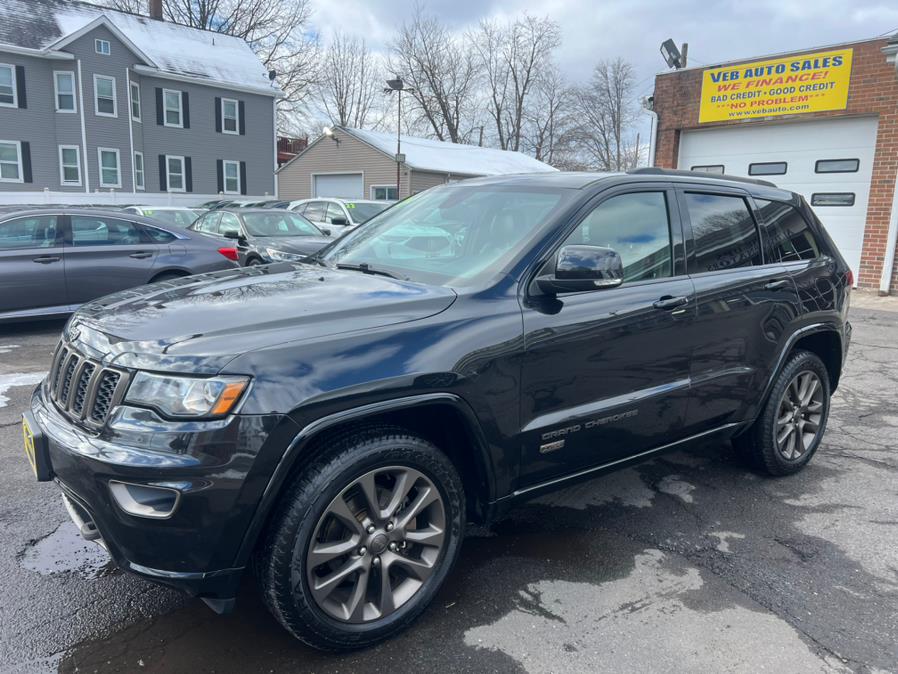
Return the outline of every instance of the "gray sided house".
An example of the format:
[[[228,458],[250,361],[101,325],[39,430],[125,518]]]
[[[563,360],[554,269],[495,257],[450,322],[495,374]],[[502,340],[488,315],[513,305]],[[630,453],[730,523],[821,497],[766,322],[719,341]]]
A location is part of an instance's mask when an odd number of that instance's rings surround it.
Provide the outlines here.
[[[552,167],[522,153],[407,136],[401,136],[401,159],[398,195],[397,188],[396,135],[387,133],[336,126],[330,133],[319,137],[277,172],[279,198],[292,200],[316,197],[338,197],[352,199],[393,199],[402,198],[440,184],[478,176],[555,171]]]
[[[275,103],[280,92],[272,85],[260,61],[242,39],[69,0],[1,0],[0,5],[0,204],[18,194],[48,190],[66,193],[121,192],[213,195],[218,193],[260,195],[276,193]]]

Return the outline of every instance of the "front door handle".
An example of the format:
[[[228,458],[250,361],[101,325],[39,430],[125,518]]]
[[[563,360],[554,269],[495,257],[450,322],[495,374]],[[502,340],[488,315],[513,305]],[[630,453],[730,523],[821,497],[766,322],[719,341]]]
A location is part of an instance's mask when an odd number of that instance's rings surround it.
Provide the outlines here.
[[[44,255],[33,258],[33,262],[41,264],[48,264],[60,261],[61,257],[57,256]]]
[[[151,252],[140,251],[129,255],[129,257],[136,259],[145,259],[153,256]]]
[[[789,279],[777,279],[779,280],[770,281],[764,285],[765,290],[777,290],[785,288],[789,285]]]
[[[668,310],[674,310],[687,304],[689,300],[686,296],[664,296],[653,303],[653,307],[657,309]]]

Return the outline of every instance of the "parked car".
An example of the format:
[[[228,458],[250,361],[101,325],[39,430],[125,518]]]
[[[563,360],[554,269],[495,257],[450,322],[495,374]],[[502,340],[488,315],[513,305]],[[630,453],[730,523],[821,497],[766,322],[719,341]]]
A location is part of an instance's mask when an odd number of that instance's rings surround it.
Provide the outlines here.
[[[197,207],[196,208],[203,210],[209,210],[214,209],[229,202],[229,200],[223,199],[218,199],[205,202]]]
[[[327,231],[323,231],[298,214],[276,209],[250,208],[238,209],[222,208],[207,213],[190,226],[190,230],[216,239],[224,244],[236,242],[239,262],[243,266],[254,266],[276,261],[299,261],[315,253],[331,242]]]
[[[206,212],[205,209],[161,206],[163,207],[149,206],[128,206],[122,210],[127,213],[131,213],[143,216],[166,224],[175,225],[182,228],[186,228],[191,224],[201,215]]]
[[[121,211],[48,208],[2,214],[0,220],[0,320],[27,319],[71,313],[80,305],[101,296],[138,285],[167,280],[186,275],[234,268],[237,254],[235,245],[224,246],[180,228],[164,225],[157,221]]]
[[[287,209],[291,202],[283,200],[261,200],[263,201],[258,201],[247,204],[246,207],[251,208],[264,208],[283,209]]]
[[[799,472],[818,451],[851,336],[847,313],[853,274],[803,197],[761,181],[663,170],[639,170],[626,174],[547,173],[474,179],[425,191],[335,242],[307,264],[282,263],[185,279],[166,289],[149,287],[97,300],[79,309],[64,331],[45,381],[35,390],[25,420],[26,449],[39,480],[56,480],[82,533],[103,542],[120,567],[201,597],[219,612],[232,608],[243,573],[252,562],[264,601],[284,627],[304,642],[325,649],[362,648],[407,627],[439,592],[458,555],[466,521],[489,522],[516,502],[691,443],[734,439],[741,452],[769,475]],[[413,244],[417,232],[430,241],[443,220],[452,254]],[[391,237],[399,231],[404,254],[394,257]],[[782,482],[778,490],[801,489],[803,482]],[[77,391],[105,391],[84,398]]]
[[[289,209],[299,213],[318,226],[329,228],[337,237],[365,222],[389,207],[396,202],[388,201],[360,200],[351,200],[335,198],[316,198],[290,202]]]

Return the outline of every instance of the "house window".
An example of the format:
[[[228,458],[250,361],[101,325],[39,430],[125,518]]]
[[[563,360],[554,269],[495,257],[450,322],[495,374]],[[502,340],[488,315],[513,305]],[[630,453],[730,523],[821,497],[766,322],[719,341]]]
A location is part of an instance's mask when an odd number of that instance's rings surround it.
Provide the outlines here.
[[[15,70],[14,66],[6,64],[0,64],[0,106],[9,107],[18,107]]]
[[[397,200],[398,196],[397,187],[394,185],[375,185],[370,187],[371,194],[371,198],[375,200]]]
[[[114,77],[99,75],[94,75],[95,103],[95,109],[96,115],[100,116],[117,117],[116,81]]]
[[[142,152],[134,152],[134,175],[135,189],[140,190],[145,190],[145,184],[144,159]]]
[[[222,99],[222,129],[224,133],[233,134],[239,134],[239,104],[237,100],[229,99]]]
[[[72,113],[76,112],[75,95],[75,82],[74,73],[69,71],[54,71],[54,80],[56,111],[61,112]]]
[[[238,161],[223,160],[223,182],[224,192],[230,194],[241,194],[240,173],[240,165]]]
[[[62,185],[71,186],[81,186],[80,147],[75,145],[59,145],[59,151],[60,173],[60,181]]]
[[[121,188],[120,165],[120,157],[118,149],[110,148],[98,148],[98,156],[100,179],[100,187]]]
[[[17,141],[6,141],[0,140],[0,182],[12,182],[19,183],[23,182],[23,173],[21,143]]]
[[[130,96],[131,116],[134,121],[141,122],[140,91],[139,83],[132,82],[130,85]]]
[[[164,126],[183,128],[182,92],[174,90],[163,89],[164,111]]]
[[[109,40],[97,39],[95,41],[95,50],[97,54],[106,55],[110,55],[111,51],[111,46]]]
[[[185,171],[184,166],[185,162],[184,157],[167,155],[166,158],[166,172],[167,176],[166,183],[169,192],[185,192]]]

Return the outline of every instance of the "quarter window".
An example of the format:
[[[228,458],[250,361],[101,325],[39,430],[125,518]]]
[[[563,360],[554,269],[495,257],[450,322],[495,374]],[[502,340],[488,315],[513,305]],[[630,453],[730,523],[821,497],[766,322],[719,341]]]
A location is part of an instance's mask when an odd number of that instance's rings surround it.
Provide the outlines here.
[[[236,161],[224,160],[223,165],[224,193],[241,194],[240,173],[240,164]]]
[[[23,182],[23,171],[22,162],[21,143],[17,141],[4,141],[0,140],[0,182],[15,182],[19,183]]]
[[[145,190],[145,184],[144,157],[142,152],[134,152],[134,174],[135,188],[138,190]]]
[[[628,282],[668,277],[672,275],[672,254],[670,224],[666,196],[664,192],[639,192],[611,197],[595,208],[580,224],[564,244],[581,244],[611,248],[620,255],[624,266],[624,280]]]
[[[81,185],[80,150],[80,146],[62,145],[59,148],[60,172],[60,182],[64,185],[76,186]]]
[[[139,84],[133,81],[130,85],[130,98],[131,114],[133,121],[142,122],[141,113],[140,90]]]
[[[17,107],[17,90],[15,72],[14,66],[6,64],[0,64],[0,106],[11,107]]]
[[[239,134],[239,104],[237,100],[229,99],[222,99],[222,128],[224,133],[233,134]]]
[[[56,110],[58,112],[68,112],[72,113],[76,112],[75,95],[75,81],[73,72],[54,72],[54,79]]]
[[[118,149],[110,148],[98,148],[98,154],[100,178],[100,186],[117,188],[121,187],[120,164],[120,157]]]
[[[817,160],[815,164],[815,173],[850,173],[859,171],[859,159],[839,159]]]
[[[756,199],[764,225],[765,236],[764,240],[767,263],[796,261],[814,259],[819,255],[819,249],[807,222],[798,210],[788,204],[764,200]]]
[[[744,197],[695,193],[685,193],[685,199],[691,223],[694,242],[694,257],[689,266],[690,273],[709,272],[761,264],[761,253],[756,225]]]
[[[0,250],[11,250],[27,248],[48,248],[56,245],[57,229],[57,216],[34,216],[13,219],[0,224]]]
[[[91,216],[71,215],[72,243],[74,247],[98,246],[107,245],[130,245],[142,243],[141,230],[135,223],[125,220],[100,216]]]
[[[716,174],[722,174],[726,171],[724,165],[697,165],[691,167],[692,172],[693,171]]]
[[[111,46],[109,41],[101,39],[95,39],[95,50],[97,54],[106,55],[111,55]]]
[[[98,75],[94,75],[95,99],[95,111],[98,116],[102,116],[117,117],[116,81],[114,77]]]
[[[164,105],[164,125],[172,127],[183,127],[182,97],[182,92],[179,91],[163,89]]]
[[[787,173],[787,162],[762,162],[749,164],[749,168],[748,172],[750,176],[759,175],[783,175]]]
[[[185,192],[184,162],[184,158],[180,156],[166,156],[167,182],[166,180],[167,187],[169,192]]]

